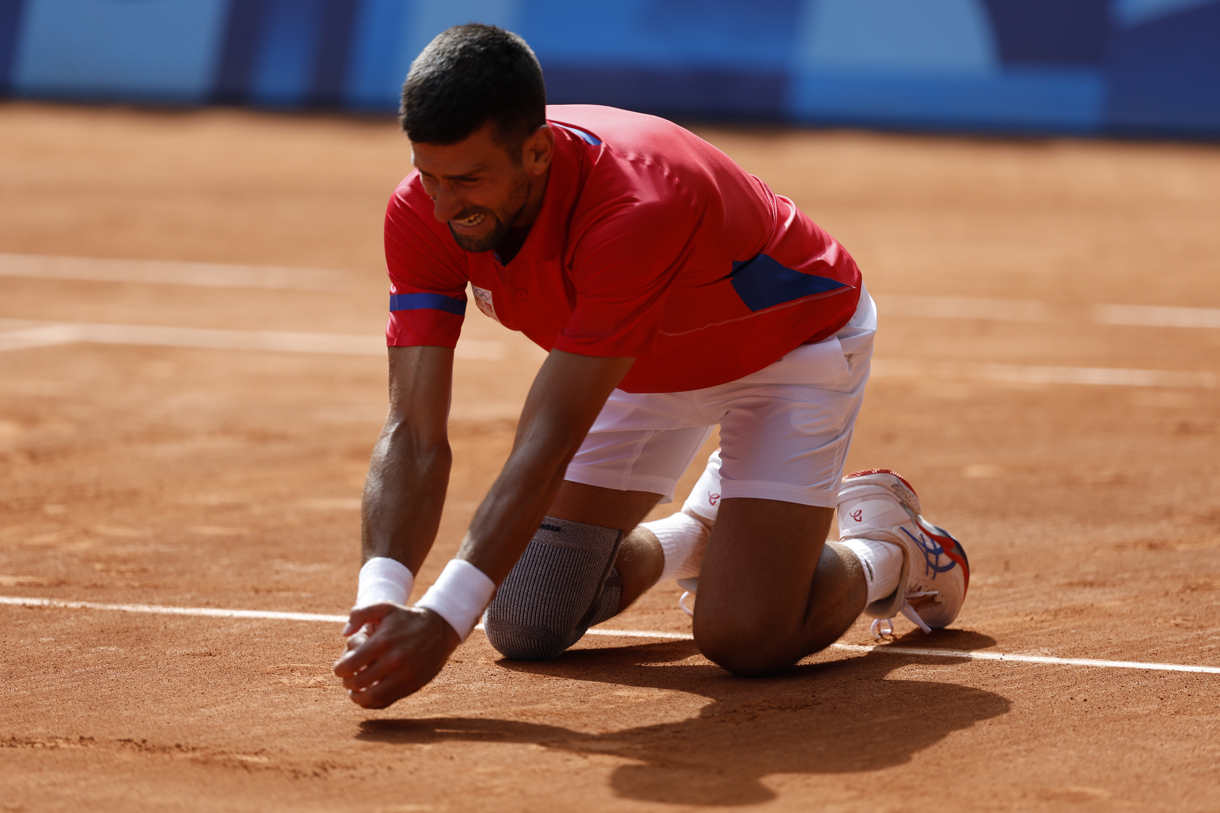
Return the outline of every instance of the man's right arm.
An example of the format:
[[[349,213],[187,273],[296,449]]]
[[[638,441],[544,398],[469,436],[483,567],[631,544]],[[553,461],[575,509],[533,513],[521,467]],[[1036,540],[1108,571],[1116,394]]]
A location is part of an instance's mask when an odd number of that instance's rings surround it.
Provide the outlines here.
[[[452,383],[453,350],[442,346],[389,347],[389,414],[373,452],[363,496],[362,515],[362,562],[378,556],[395,559],[417,574],[434,541],[438,529],[447,488],[452,457],[446,430]]]
[[[394,559],[416,574],[435,540],[446,493],[451,462],[446,426],[451,393],[453,349],[433,346],[389,347],[389,416],[374,449],[364,492],[362,514],[362,560],[379,557]],[[435,612],[382,602],[354,611],[346,629],[346,652],[335,665],[335,673],[344,680],[352,700],[363,707],[379,708],[427,683],[460,642],[457,633]],[[438,664],[435,669],[421,671],[409,667],[415,662]],[[354,682],[358,675],[366,680],[359,687]]]

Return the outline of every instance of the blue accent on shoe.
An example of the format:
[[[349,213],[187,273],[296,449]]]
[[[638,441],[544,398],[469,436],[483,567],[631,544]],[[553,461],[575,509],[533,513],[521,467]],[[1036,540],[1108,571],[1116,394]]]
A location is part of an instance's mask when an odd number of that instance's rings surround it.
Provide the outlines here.
[[[761,254],[751,260],[743,262],[734,261],[730,280],[736,292],[749,309],[754,312],[813,295],[822,294],[849,286],[835,280],[804,273],[788,268],[767,255]]]
[[[390,301],[390,311],[401,311],[425,309],[432,309],[439,310],[460,316],[464,315],[466,308],[466,301],[455,299],[446,295],[431,293],[391,294]]]
[[[925,575],[930,575],[931,579],[935,580],[937,574],[947,572],[957,566],[956,562],[946,556],[948,564],[940,565],[941,557],[946,555],[944,548],[934,540],[930,539],[921,533],[918,538],[911,534],[905,527],[899,529],[910,538],[924,555],[925,559]]]

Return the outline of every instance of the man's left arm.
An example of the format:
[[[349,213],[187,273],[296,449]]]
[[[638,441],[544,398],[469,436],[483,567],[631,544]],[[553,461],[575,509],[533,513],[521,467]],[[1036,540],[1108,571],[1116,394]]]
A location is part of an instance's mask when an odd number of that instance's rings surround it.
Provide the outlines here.
[[[526,400],[511,453],[501,473],[474,516],[459,554],[489,576],[498,585],[502,583],[525,549],[557,495],[567,467],[608,398],[633,364],[634,358],[584,356],[553,350],[540,370]]]
[[[557,495],[567,467],[613,389],[629,371],[634,358],[583,356],[554,349],[542,366],[527,397],[509,459],[475,515],[457,557],[471,564],[499,586],[519,559]],[[418,638],[437,635],[435,627],[420,627],[407,633],[399,647],[435,663],[408,663],[402,675],[392,675],[364,686],[358,672],[344,682],[348,687],[365,693],[367,707],[385,707],[423,687],[417,677],[437,674],[452,648]],[[377,681],[376,692],[365,692]]]

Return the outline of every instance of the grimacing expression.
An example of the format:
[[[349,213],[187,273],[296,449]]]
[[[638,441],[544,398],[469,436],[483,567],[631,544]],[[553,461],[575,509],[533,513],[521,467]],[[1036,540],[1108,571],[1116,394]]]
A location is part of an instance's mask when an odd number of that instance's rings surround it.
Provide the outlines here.
[[[513,226],[517,225],[530,200],[532,176],[520,160],[515,161],[503,145],[498,142],[490,125],[485,125],[464,140],[450,145],[412,142],[413,158],[425,191],[434,202],[434,215],[438,221],[446,223],[457,245],[468,252],[495,251]]]

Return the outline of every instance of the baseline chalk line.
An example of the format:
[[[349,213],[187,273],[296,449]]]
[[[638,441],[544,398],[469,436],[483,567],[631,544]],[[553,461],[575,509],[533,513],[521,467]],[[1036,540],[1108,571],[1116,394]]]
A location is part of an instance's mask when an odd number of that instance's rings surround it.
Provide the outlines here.
[[[1216,674],[1220,674],[1220,667],[1159,663],[1021,655],[1001,653],[947,650],[888,645],[870,646],[843,644],[832,644],[833,648],[862,653],[870,652],[1013,663],[1024,663]],[[14,597],[0,596],[0,605],[107,611],[187,616],[318,622],[341,624],[347,622],[347,616],[322,614],[212,608],[196,608],[135,604],[114,604],[29,597]],[[693,640],[690,634],[654,631],[591,629],[586,634],[607,637],[673,640]],[[482,630],[481,623],[475,629]]]
[[[217,350],[277,352],[385,357],[387,353],[384,337],[379,334],[331,334],[285,331],[258,331],[101,323],[51,322],[0,318],[0,352],[79,343]],[[455,358],[467,360],[502,361],[508,354],[508,344],[493,340],[461,339],[455,349]]]
[[[261,266],[245,264],[13,254],[0,254],[0,277],[143,284],[327,292],[350,289],[355,275],[344,271],[303,267]],[[1220,328],[1220,308],[1142,305],[1100,304],[1065,312],[1048,302],[985,297],[879,294],[876,298],[886,315],[924,318],[1035,322],[1086,320],[1094,324],[1213,329]]]
[[[150,614],[176,615],[202,617],[237,618],[343,623],[347,622],[347,616],[306,613],[210,608],[196,608],[135,604],[114,604],[41,598],[13,597],[0,596],[0,605],[9,605],[66,609],[80,609]]]
[[[1047,656],[1030,656],[1002,653],[944,650],[889,645],[875,646],[865,646],[842,644],[832,644],[837,648],[863,652],[875,652],[991,661],[1132,669],[1220,674],[1220,667],[1198,666],[1175,664],[1072,658],[1062,658]]]
[[[883,316],[991,321],[1054,322],[1086,322],[1103,325],[1213,329],[1220,328],[1220,308],[1144,305],[1102,304],[1068,309],[1039,301],[976,297],[879,294],[874,297]]]
[[[880,358],[872,360],[872,375],[877,378],[905,378],[942,381],[985,382],[1001,384],[1032,385],[1066,384],[1092,386],[1190,388],[1214,389],[1220,386],[1220,375],[1207,371],[1178,371],[1119,368],[1022,365],[978,362],[934,362],[921,360]]]
[[[327,334],[286,331],[258,331],[102,323],[53,322],[0,318],[0,352],[59,346],[76,343],[238,351],[252,351],[385,357],[387,351],[381,335]],[[1070,384],[1075,385],[1214,389],[1220,386],[1220,375],[1210,371],[1184,371],[957,362],[879,358],[872,361],[872,375],[877,378],[908,378],[1024,385]],[[453,352],[458,360],[498,361],[509,357],[509,346],[504,341],[461,339]]]
[[[343,291],[349,288],[355,275],[340,271],[314,268],[151,260],[143,260],[37,255],[0,254],[0,277],[120,283],[325,292]]]

